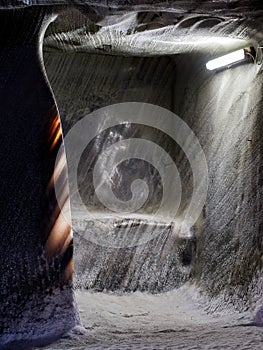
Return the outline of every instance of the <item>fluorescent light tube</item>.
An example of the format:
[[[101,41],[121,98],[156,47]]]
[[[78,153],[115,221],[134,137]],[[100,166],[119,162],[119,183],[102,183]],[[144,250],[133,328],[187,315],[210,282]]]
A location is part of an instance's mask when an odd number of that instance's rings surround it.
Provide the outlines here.
[[[220,57],[209,61],[207,62],[206,67],[208,70],[212,70],[223,67],[227,66],[236,62],[238,62],[243,60],[246,58],[245,51],[244,49],[239,49],[241,50],[238,50]]]

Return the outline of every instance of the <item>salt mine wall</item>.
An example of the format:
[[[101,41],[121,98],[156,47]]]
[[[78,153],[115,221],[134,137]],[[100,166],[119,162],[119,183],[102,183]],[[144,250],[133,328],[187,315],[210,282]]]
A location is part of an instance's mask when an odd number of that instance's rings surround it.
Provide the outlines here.
[[[173,57],[160,57],[150,58],[130,57],[77,53],[46,53],[44,55],[46,70],[60,110],[63,125],[66,134],[83,115],[82,110],[87,114],[99,108],[117,103],[135,101],[156,104],[170,110],[173,106],[173,88],[176,74],[175,63]],[[183,266],[182,259],[183,251],[185,246],[194,251],[194,240],[187,243],[182,239],[178,238],[174,229],[168,224],[161,223],[157,226],[139,221],[133,229],[120,222],[120,226],[116,230],[133,235],[135,229],[143,236],[150,230],[154,231],[157,237],[146,244],[140,245],[136,247],[120,248],[110,244],[102,246],[95,243],[76,229],[75,236],[75,286],[90,288],[100,291],[105,290],[113,290],[134,291],[138,290],[156,292],[169,290],[178,286],[188,279],[191,273],[191,266]],[[83,199],[90,211],[103,213],[103,207],[94,193],[93,181],[92,177],[97,156],[102,152],[104,147],[120,140],[137,137],[151,140],[164,148],[176,159],[178,153],[178,145],[161,132],[156,129],[136,124],[127,124],[110,128],[93,139],[93,143],[85,149],[85,162],[79,162],[79,188]],[[159,208],[162,192],[161,181],[158,174],[154,168],[145,162],[133,159],[126,162],[124,166],[119,168],[118,175],[113,182],[116,187],[115,194],[125,200],[129,199],[129,188],[132,181],[137,178],[142,178],[149,184],[150,190],[147,202],[140,210],[141,215],[150,213]],[[104,218],[105,224],[102,228],[102,234],[106,235],[110,229],[109,218]],[[76,208],[76,216],[72,215],[73,222],[79,227],[78,223],[81,219]],[[65,72],[58,76],[58,69]],[[73,198],[71,202],[72,206],[76,205]],[[99,225],[94,218],[94,226]],[[111,239],[114,243],[114,232]],[[189,256],[190,261],[195,257]]]
[[[202,286],[214,295],[222,291],[226,292],[225,300],[237,303],[239,307],[248,307],[261,298],[262,284],[262,149],[262,69],[256,65],[243,65],[224,71],[213,73],[201,69],[204,63],[204,57],[199,58],[192,57],[187,67],[182,59],[178,64],[177,86],[176,95],[179,99],[177,113],[184,118],[198,136],[205,152],[209,171],[209,178],[208,195],[203,214],[200,218],[196,265],[196,278]]]
[[[256,13],[261,8],[254,2],[240,1],[238,6],[223,7],[220,1],[196,3],[180,2],[179,11],[174,2],[146,3],[132,2],[126,3],[109,1],[103,6],[90,1],[83,7],[77,1],[74,9],[61,7],[61,0],[54,7],[28,6],[24,1],[11,2],[17,10],[7,10],[0,0],[1,60],[0,91],[2,125],[0,129],[1,159],[0,180],[1,207],[0,284],[0,347],[4,349],[21,349],[33,344],[40,345],[50,342],[80,324],[73,289],[86,289],[92,292],[131,292],[138,291],[153,294],[174,290],[188,282],[193,284],[210,299],[220,298],[220,308],[231,303],[238,311],[262,309],[263,276],[262,271],[263,234],[262,203],[262,147],[262,65],[246,62],[229,69],[213,72],[206,70],[205,65],[210,58],[247,45],[262,45],[262,25]],[[192,173],[189,161],[175,141],[156,128],[132,123],[115,126],[100,133],[86,147],[78,167],[78,187],[80,196],[89,212],[93,214],[86,227],[85,216],[80,210],[67,180],[67,168],[62,140],[83,116],[110,105],[133,102],[159,106],[179,116],[194,132],[201,145],[207,162],[208,174],[208,189],[206,202],[196,223],[187,234],[182,236],[178,222],[152,222],[147,219],[160,205],[163,189],[160,173],[151,165],[141,160],[130,159],[118,166],[112,182],[115,195],[125,201],[131,197],[130,185],[137,177],[149,184],[149,197],[138,213],[138,217],[123,219],[110,215],[95,193],[92,181],[95,164],[104,147],[129,138],[145,139],[155,143],[165,150],[177,165],[183,188],[178,216],[182,215],[190,200],[193,187]],[[63,217],[64,204],[68,209],[70,195],[74,234],[74,254],[75,270],[73,283],[73,244],[70,218]],[[206,33],[210,47],[204,41],[198,46],[191,36],[191,29],[203,26],[198,38]],[[121,239],[127,235],[138,237],[149,237],[141,244],[121,245]],[[227,42],[218,46],[211,39],[215,33],[237,41]],[[184,20],[184,15],[199,12],[213,17],[209,23],[209,18]],[[148,13],[157,8],[169,11],[166,15],[155,16]],[[92,238],[97,231],[108,239],[101,244]],[[140,16],[125,16],[131,10],[145,10]],[[125,15],[119,28],[118,17],[108,18],[109,13]],[[104,30],[104,26],[117,26],[118,36],[113,36],[111,30]],[[212,312],[216,303],[208,303],[206,309]],[[176,41],[183,32],[185,44]],[[165,25],[172,30],[166,38]],[[135,29],[136,37],[131,36],[131,29]],[[183,24],[178,30],[177,24],[182,20]],[[60,148],[60,162],[56,163]],[[43,5],[45,1],[33,3]]]
[[[5,344],[14,342],[14,348],[22,348],[22,343],[18,346],[15,341],[36,341],[41,337],[43,342],[54,338],[74,326],[77,321],[71,287],[70,264],[72,257],[72,243],[67,239],[70,228],[65,226],[60,218],[52,183],[57,150],[61,142],[60,123],[54,99],[44,76],[39,56],[39,35],[44,16],[43,11],[26,9],[1,13],[0,17],[1,37],[1,70],[0,83],[1,117],[2,121],[0,131],[1,152],[0,187],[1,196],[0,295],[0,347],[5,349]],[[64,170],[60,168],[62,184],[65,176]]]
[[[260,272],[262,268],[262,219],[260,214],[262,206],[262,142],[260,136],[262,125],[261,117],[262,103],[262,72],[258,65],[244,65],[216,73],[204,70],[207,54],[187,54],[175,56],[149,57],[141,58],[78,53],[54,53],[46,52],[45,59],[47,72],[58,103],[61,108],[62,123],[67,131],[79,119],[78,111],[86,109],[87,114],[100,107],[118,102],[139,101],[160,105],[173,111],[187,122],[201,142],[208,162],[209,180],[208,196],[203,212],[194,228],[195,235],[191,240],[179,239],[177,227],[151,226],[152,230],[160,233],[156,239],[135,248],[123,248],[101,247],[85,239],[76,232],[75,247],[75,277],[76,287],[84,287],[96,290],[146,290],[154,293],[174,289],[190,278],[214,296],[224,292],[226,301],[237,303],[239,308],[246,308],[260,298],[261,284]],[[80,189],[90,208],[101,210],[96,197],[90,189],[92,178],[86,174],[87,169],[93,170],[94,154],[99,153],[102,142],[109,143],[118,141],[120,137],[128,138],[137,136],[152,139],[170,152],[178,164],[184,187],[188,188],[182,199],[186,201],[192,187],[189,165],[182,155],[176,144],[168,142],[164,135],[146,127],[130,125],[125,128],[116,128],[97,138],[87,151],[90,155],[80,171]],[[120,169],[116,187],[122,181],[125,189],[131,179],[122,179],[125,175],[131,178],[130,162],[126,168]],[[142,209],[143,214],[158,205],[158,186],[154,186],[148,206]],[[151,183],[158,184],[157,174],[150,174]],[[147,225],[141,225],[139,229],[142,235],[147,229]],[[145,165],[140,165],[144,174],[150,171]],[[58,77],[56,73],[60,67],[65,73]],[[136,176],[141,176],[137,170]],[[186,254],[188,261],[184,261]]]

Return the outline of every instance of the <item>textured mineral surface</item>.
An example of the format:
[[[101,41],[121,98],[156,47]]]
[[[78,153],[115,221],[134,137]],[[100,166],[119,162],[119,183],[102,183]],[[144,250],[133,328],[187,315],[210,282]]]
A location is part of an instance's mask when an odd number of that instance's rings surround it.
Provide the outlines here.
[[[19,349],[45,345],[64,335],[60,340],[44,349],[262,349],[263,299],[263,235],[262,84],[263,9],[260,1],[76,1],[17,0],[8,2],[0,1],[1,54],[0,95],[1,103],[0,154],[1,234],[0,257],[0,347],[4,349]],[[130,122],[124,114],[117,124],[107,127],[113,115],[107,112],[91,140],[86,143],[75,167],[75,152],[93,127],[92,121],[76,135],[72,148],[67,141],[83,118],[98,115],[114,105],[131,106],[131,102],[138,105],[159,107],[176,117],[170,127],[171,133],[152,114],[151,123]],[[137,181],[147,184],[147,198],[135,213],[112,211],[104,203],[96,190],[94,173],[102,173],[111,186],[110,204],[117,198],[120,203],[133,203],[133,184]],[[200,154],[186,155],[178,140],[171,137],[172,129],[178,127],[178,118],[188,125],[199,142],[206,162],[207,178],[195,178],[193,166],[200,158]],[[176,164],[182,190],[177,214],[173,220],[153,215],[162,203],[163,194],[173,193],[179,182],[169,176],[169,184],[163,182],[164,169],[170,166],[166,159]],[[206,61],[233,51],[251,47],[246,62],[217,71],[206,71]],[[201,201],[203,188],[208,191],[203,207],[196,198],[195,207],[201,206],[200,215],[187,232],[182,231],[182,219],[186,214],[196,187]],[[145,147],[143,156],[130,157],[137,148],[126,142],[131,139],[145,140],[159,147]],[[109,153],[107,163],[101,155],[112,147],[130,155],[119,163],[117,153]],[[74,238],[74,258],[75,272],[72,280],[72,237],[68,227],[72,224]],[[65,214],[64,204],[70,196],[71,218]],[[71,169],[76,175],[76,187],[72,182]],[[140,202],[145,194],[142,190],[136,197]],[[63,160],[67,156],[68,180]],[[169,158],[159,157],[160,148]],[[152,151],[151,162],[144,161]],[[191,139],[185,141],[191,151]],[[65,143],[65,152],[62,141],[62,131]]]

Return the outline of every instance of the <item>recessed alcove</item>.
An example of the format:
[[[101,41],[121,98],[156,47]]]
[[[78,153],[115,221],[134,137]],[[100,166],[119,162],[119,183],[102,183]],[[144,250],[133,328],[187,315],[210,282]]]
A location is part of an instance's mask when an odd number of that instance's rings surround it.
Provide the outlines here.
[[[249,300],[258,298],[249,287],[256,276],[247,266],[254,266],[260,258],[260,250],[254,250],[252,240],[259,240],[260,224],[259,215],[255,222],[257,228],[252,230],[248,212],[257,212],[251,201],[258,196],[251,186],[252,174],[259,174],[259,151],[251,147],[250,138],[260,143],[259,134],[263,123],[259,120],[260,96],[259,84],[261,73],[259,65],[248,63],[218,72],[207,71],[205,65],[208,60],[249,45],[254,42],[255,37],[237,37],[243,25],[230,35],[228,25],[221,34],[222,22],[218,19],[192,17],[176,25],[172,24],[176,16],[165,14],[154,17],[152,13],[133,13],[122,16],[109,16],[99,21],[75,13],[66,15],[49,27],[44,42],[44,60],[47,74],[59,108],[65,137],[79,120],[93,112],[114,104],[136,102],[152,104],[167,109],[180,117],[190,127],[197,137],[205,154],[208,168],[208,186],[207,199],[198,219],[186,236],[180,236],[180,226],[177,221],[190,203],[193,184],[191,164],[176,142],[157,128],[131,123],[127,123],[115,126],[95,135],[82,153],[78,167],[78,190],[88,212],[79,209],[73,195],[71,200],[73,227],[75,231],[75,286],[81,306],[85,310],[85,292],[78,291],[87,289],[86,302],[95,303],[92,313],[107,307],[109,302],[117,303],[118,294],[140,292],[158,295],[160,305],[167,299],[167,292],[175,293],[174,300],[181,299],[180,292],[189,286],[197,285],[216,299],[206,309],[212,311],[219,306],[224,320],[224,308],[232,302],[242,310],[247,309]],[[152,214],[160,204],[163,191],[160,175],[152,165],[137,159],[129,159],[118,165],[112,174],[111,183],[114,195],[124,201],[131,199],[131,183],[137,177],[149,184],[149,195],[147,200],[134,216],[111,212],[101,204],[94,191],[93,180],[94,165],[100,153],[113,144],[130,138],[148,139],[156,143],[169,154],[178,167],[182,186],[182,197],[177,216],[173,222],[151,222]],[[143,243],[121,244],[121,240],[128,235],[138,236],[138,232],[140,237],[146,234],[148,238]],[[126,302],[140,305],[147,296],[133,297],[131,293]],[[77,28],[72,29],[78,20],[83,24],[82,30],[77,35]],[[143,26],[137,23],[142,19],[154,22]],[[120,299],[120,313],[128,312]],[[106,311],[98,322],[105,322],[108,318]],[[100,242],[93,237],[97,230],[102,238]],[[128,322],[126,326],[137,332],[137,328]],[[121,317],[114,326],[126,333],[119,324]],[[225,295],[226,304],[219,302],[221,295]],[[63,25],[64,37],[59,33],[59,25]],[[91,319],[84,312],[83,323]],[[167,317],[169,325],[177,316]],[[145,308],[154,313],[145,299]],[[67,21],[71,23],[71,28],[64,29]],[[179,35],[172,37],[175,26]],[[167,30],[162,29],[168,17]],[[216,27],[215,34],[211,34],[211,29]],[[157,329],[162,328],[160,319]],[[149,239],[149,230],[154,238]],[[166,316],[160,311],[161,318]],[[150,321],[145,317],[146,325]],[[209,322],[214,322],[213,315]]]

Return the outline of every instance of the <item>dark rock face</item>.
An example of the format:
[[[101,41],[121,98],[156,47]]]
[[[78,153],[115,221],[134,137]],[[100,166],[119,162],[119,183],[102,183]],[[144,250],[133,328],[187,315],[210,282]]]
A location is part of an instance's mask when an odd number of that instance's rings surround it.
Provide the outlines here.
[[[53,98],[44,77],[39,58],[38,38],[44,15],[43,11],[27,9],[1,13],[1,69],[0,84],[1,118],[0,138],[1,150],[0,155],[1,163],[0,176],[1,180],[0,189],[1,196],[0,203],[1,220],[0,271],[0,330],[1,334],[0,347],[3,348],[5,343],[14,342],[19,339],[33,341],[40,337],[46,340],[59,335],[77,324],[70,279],[66,281],[65,274],[71,247],[66,253],[59,256],[47,257],[44,247],[48,237],[47,225],[50,221],[50,210],[53,204],[47,186],[54,170],[56,150],[51,151],[47,136],[47,132],[56,112]],[[14,348],[21,346],[15,343]]]
[[[25,7],[34,5],[51,6],[73,6],[83,8],[92,7],[100,9],[100,11],[104,13],[125,11],[126,12],[134,9],[142,11],[143,10],[165,10],[176,13],[206,13],[210,14],[215,12],[229,16],[234,15],[240,16],[245,15],[250,16],[252,15],[257,16],[259,11],[262,11],[262,3],[258,0],[231,0],[227,2],[220,0],[210,1],[212,0],[207,0],[200,2],[196,0],[188,1],[176,1],[178,0],[171,1],[161,0],[157,2],[154,0],[107,0],[107,2],[103,2],[96,0],[51,0],[53,1],[45,0],[12,0],[7,5],[4,0],[0,2],[0,8],[14,8]]]

